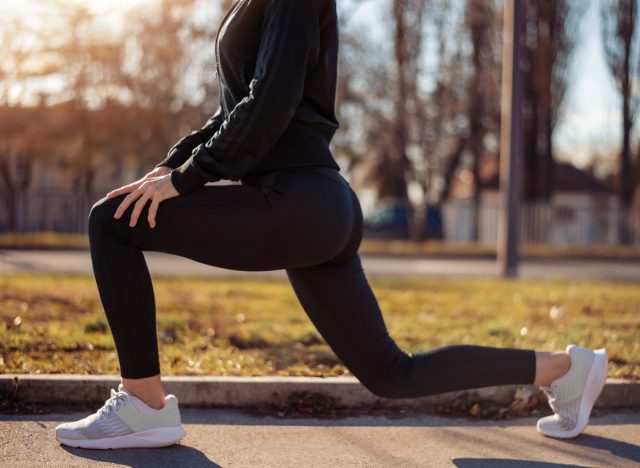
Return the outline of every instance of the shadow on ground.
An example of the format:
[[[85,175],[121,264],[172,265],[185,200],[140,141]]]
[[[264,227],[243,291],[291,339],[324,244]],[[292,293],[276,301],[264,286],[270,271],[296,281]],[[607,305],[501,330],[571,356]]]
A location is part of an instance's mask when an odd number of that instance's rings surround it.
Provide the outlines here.
[[[218,467],[222,466],[211,461],[205,454],[198,450],[190,447],[178,444],[170,447],[147,449],[96,450],[75,448],[68,447],[61,445],[64,450],[75,457],[82,458],[96,462],[102,462],[137,468],[160,467],[172,467],[176,468],[185,467],[195,468],[206,467]]]

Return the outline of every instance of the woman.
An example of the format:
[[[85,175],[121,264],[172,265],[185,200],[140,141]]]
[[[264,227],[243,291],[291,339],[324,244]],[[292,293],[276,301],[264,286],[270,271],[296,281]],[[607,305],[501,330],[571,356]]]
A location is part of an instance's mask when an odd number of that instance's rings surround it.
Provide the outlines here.
[[[410,355],[401,350],[388,333],[379,306],[366,278],[358,253],[362,235],[362,213],[358,198],[343,176],[328,147],[339,124],[334,113],[338,47],[338,31],[335,0],[237,0],[224,17],[216,41],[221,106],[203,127],[177,142],[164,160],[143,178],[111,192],[94,204],[88,217],[91,257],[99,293],[117,349],[123,383],[96,413],[78,421],[57,426],[57,439],[66,445],[94,448],[153,447],[173,444],[185,436],[175,395],[165,395],[161,384],[156,331],[154,294],[143,251],[163,251],[222,268],[249,271],[284,269],[304,310],[336,355],[371,393],[390,398],[410,398],[463,389],[506,384],[536,384],[546,389],[555,415],[540,419],[537,430],[554,437],[574,437],[585,428],[593,403],[603,387],[607,369],[607,352],[572,346],[557,352],[464,345],[444,347]],[[221,179],[242,181],[234,185],[204,186]]]

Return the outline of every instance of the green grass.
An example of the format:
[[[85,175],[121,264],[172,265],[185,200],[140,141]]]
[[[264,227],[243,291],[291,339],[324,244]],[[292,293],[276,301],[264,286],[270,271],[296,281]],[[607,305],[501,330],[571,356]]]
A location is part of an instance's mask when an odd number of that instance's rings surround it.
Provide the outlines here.
[[[549,350],[562,349],[571,342],[593,347],[607,346],[611,360],[609,377],[640,378],[640,285],[635,283],[580,282],[484,279],[454,279],[371,277],[369,281],[378,299],[391,335],[409,353],[449,344],[479,344],[503,347],[523,347]],[[322,376],[350,375],[310,323],[287,281],[232,278],[212,278],[154,279],[162,372],[169,375],[269,375]],[[33,275],[0,275],[0,373],[118,373],[117,357],[93,277]]]

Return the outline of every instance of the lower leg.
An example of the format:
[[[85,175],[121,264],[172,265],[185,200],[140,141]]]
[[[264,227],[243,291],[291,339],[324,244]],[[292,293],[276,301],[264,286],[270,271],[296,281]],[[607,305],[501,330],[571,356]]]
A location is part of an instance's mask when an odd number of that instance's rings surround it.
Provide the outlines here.
[[[307,313],[334,352],[356,377],[373,393],[390,398],[411,398],[452,391],[499,385],[518,384],[547,385],[567,371],[570,364],[566,352],[549,352],[530,349],[502,348],[471,345],[453,345],[411,354],[404,352],[389,335],[377,301],[368,283],[358,255],[345,262],[287,270],[292,286]]]
[[[164,407],[165,403],[165,394],[161,382],[161,377],[159,373],[158,375],[144,378],[135,379],[121,378],[123,384],[126,390],[141,400],[149,406],[155,409],[160,409]]]
[[[162,251],[214,266],[242,270],[272,270],[295,264],[311,262],[342,240],[342,232],[320,232],[320,239],[314,231],[302,232],[296,227],[318,219],[318,210],[311,214],[306,207],[306,200],[319,204],[318,184],[308,184],[309,174],[299,181],[281,174],[282,187],[271,188],[273,177],[265,178],[264,188],[247,185],[212,186],[164,201],[156,214],[157,225],[152,229],[147,222],[149,204],[145,205],[134,228],[129,226],[132,204],[119,219],[112,217],[126,195],[100,199],[90,210],[88,222],[91,258],[100,297],[116,347],[123,386],[153,408],[164,404],[156,331],[156,307],[152,282],[143,251]],[[326,183],[326,208],[322,216],[333,221],[336,215],[335,205],[342,206],[343,192],[333,190],[334,182]],[[293,211],[290,203],[284,203],[284,197],[301,204]],[[291,243],[283,241],[284,235],[293,235]],[[220,229],[220,220],[224,220],[224,229]]]
[[[535,350],[536,366],[534,385],[541,386],[549,386],[551,382],[565,374],[569,370],[571,363],[569,356],[565,351],[548,352]],[[154,409],[161,409],[165,403],[165,394],[162,387],[160,375],[138,379],[130,379],[122,378],[123,384],[128,391]]]
[[[164,394],[160,381],[160,369],[156,331],[155,300],[151,278],[142,251],[133,245],[128,233],[115,222],[110,222],[112,208],[106,208],[102,205],[95,205],[89,216],[89,234],[91,259],[99,294],[116,348],[120,366],[120,373],[124,387],[149,406],[156,409],[164,406]]]
[[[536,374],[533,384],[539,386],[548,386],[555,380],[569,371],[571,364],[570,356],[564,351],[546,352],[548,351],[536,351]]]

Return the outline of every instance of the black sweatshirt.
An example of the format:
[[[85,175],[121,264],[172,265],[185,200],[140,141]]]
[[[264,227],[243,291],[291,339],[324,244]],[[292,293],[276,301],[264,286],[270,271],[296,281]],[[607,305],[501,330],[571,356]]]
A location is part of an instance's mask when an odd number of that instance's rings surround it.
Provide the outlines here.
[[[220,92],[219,108],[203,127],[178,141],[170,150],[166,158],[155,166],[172,167],[171,179],[177,191],[182,194],[195,190],[206,183],[226,179],[235,181],[269,171],[285,168],[307,166],[328,166],[341,170],[328,146],[339,125],[334,111],[339,40],[335,0],[237,0],[223,19],[216,38],[216,58]]]

